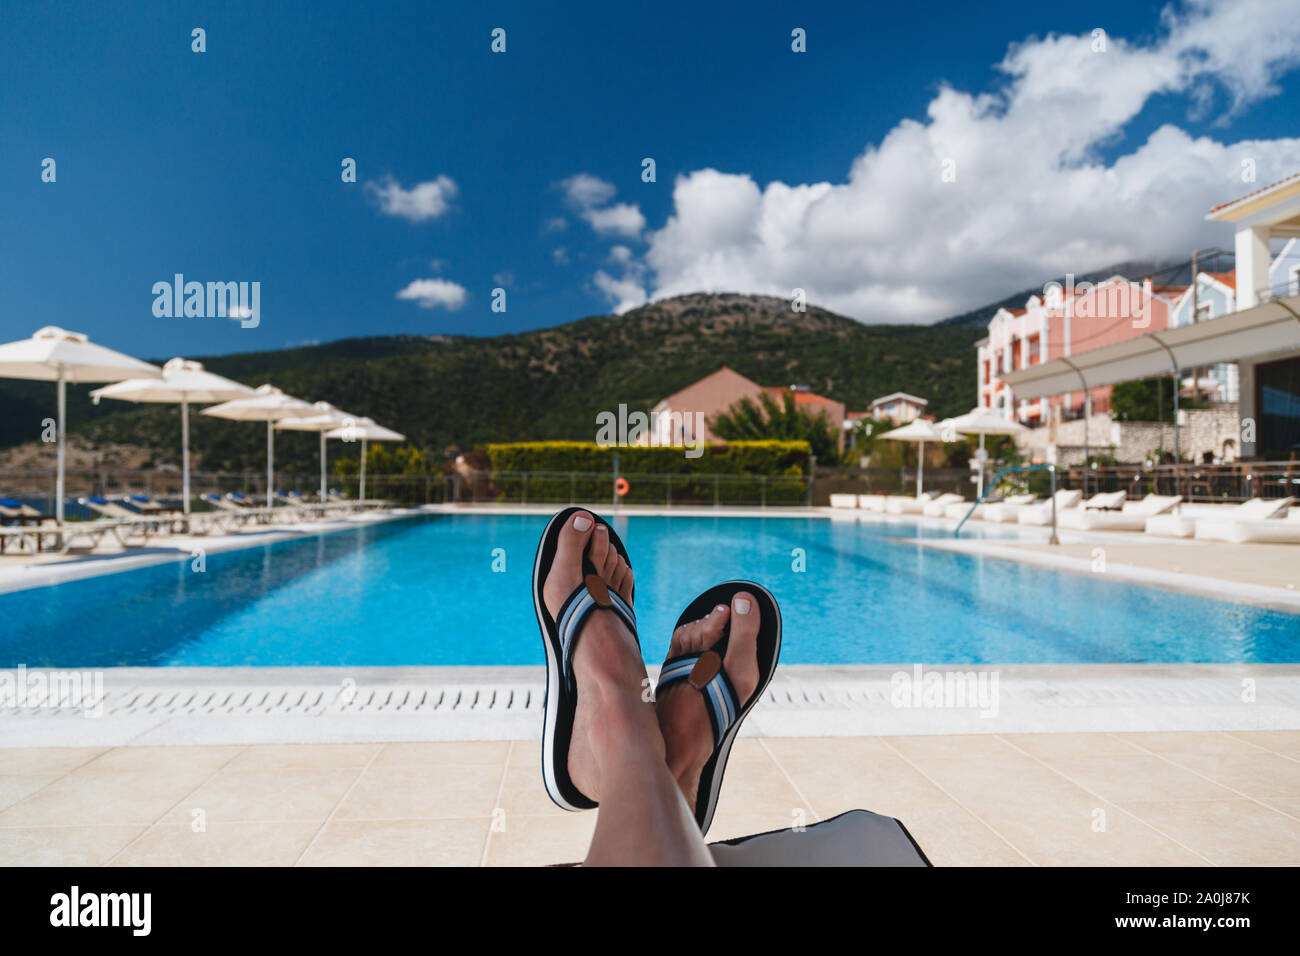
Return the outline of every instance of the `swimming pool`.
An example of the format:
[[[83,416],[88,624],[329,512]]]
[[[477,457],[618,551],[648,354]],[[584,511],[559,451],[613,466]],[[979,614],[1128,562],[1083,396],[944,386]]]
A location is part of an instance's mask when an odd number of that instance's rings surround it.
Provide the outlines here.
[[[646,660],[662,661],[672,623],[691,598],[713,582],[738,577],[755,579],[775,593],[784,611],[783,663],[801,664],[1185,662],[1294,662],[1300,660],[1300,616],[1011,562],[922,548],[906,538],[941,533],[916,526],[863,524],[812,518],[660,517],[617,518],[637,575],[636,604]],[[229,665],[522,665],[544,662],[530,595],[532,559],[546,516],[473,514],[422,516],[208,556],[204,572],[186,560],[0,596],[0,666]]]

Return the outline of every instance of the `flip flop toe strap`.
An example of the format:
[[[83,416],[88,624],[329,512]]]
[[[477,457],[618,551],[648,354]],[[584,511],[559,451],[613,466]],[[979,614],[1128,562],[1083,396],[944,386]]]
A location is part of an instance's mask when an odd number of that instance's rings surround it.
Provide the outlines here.
[[[587,573],[582,584],[574,590],[561,607],[557,620],[562,653],[563,671],[566,679],[572,682],[572,655],[581,631],[594,612],[609,609],[619,616],[635,638],[637,633],[634,610],[616,592],[610,591],[600,577],[593,573]]]
[[[656,692],[656,697],[674,683],[684,680],[700,691],[708,712],[713,732],[714,749],[718,747],[729,729],[739,718],[741,707],[736,691],[722,665],[722,657],[715,651],[709,650],[699,654],[688,654],[666,661],[661,670]]]

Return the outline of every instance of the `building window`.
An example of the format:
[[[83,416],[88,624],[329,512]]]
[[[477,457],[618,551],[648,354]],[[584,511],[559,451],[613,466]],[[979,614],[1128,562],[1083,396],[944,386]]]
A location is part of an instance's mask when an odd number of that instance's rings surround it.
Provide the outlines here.
[[[1276,362],[1261,364],[1256,367],[1256,394],[1259,424],[1256,448],[1256,456],[1271,461],[1292,461],[1300,452],[1300,357]]]
[[[1198,306],[1195,313],[1194,322],[1198,323],[1213,318],[1213,303],[1207,303]]]

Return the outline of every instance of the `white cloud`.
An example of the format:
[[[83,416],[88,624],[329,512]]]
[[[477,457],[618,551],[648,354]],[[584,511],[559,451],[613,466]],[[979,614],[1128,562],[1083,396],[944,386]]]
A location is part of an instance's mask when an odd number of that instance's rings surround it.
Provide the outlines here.
[[[562,215],[548,219],[543,226],[543,233],[546,234],[563,231],[568,228],[568,222]]]
[[[617,314],[622,314],[645,303],[648,297],[642,283],[637,279],[626,276],[620,279],[612,277],[603,270],[598,270],[593,277],[593,281],[597,287],[614,305],[613,311]]]
[[[587,173],[578,173],[562,181],[560,185],[568,202],[579,209],[586,209],[604,204],[610,201],[617,192],[613,184]]]
[[[1163,14],[1158,38],[1145,44],[1108,36],[1105,52],[1096,52],[1092,35],[1046,37],[1013,44],[997,68],[1007,78],[995,93],[974,95],[945,86],[935,94],[922,121],[906,119],[853,160],[845,182],[759,185],[748,175],[701,169],[679,177],[674,184],[672,212],[663,227],[648,234],[644,261],[654,298],[701,290],[738,290],[786,296],[802,287],[811,301],[868,321],[928,321],[970,308],[1067,271],[1083,272],[1126,259],[1185,258],[1195,246],[1231,245],[1227,227],[1203,221],[1207,209],[1300,169],[1300,138],[1222,142],[1164,124],[1124,154],[1105,162],[1100,156],[1156,96],[1176,93],[1201,110],[1217,95],[1226,116],[1275,91],[1275,77],[1300,61],[1300,3],[1295,0],[1194,0]],[[633,269],[620,280],[598,273],[595,285],[620,306],[633,301],[642,277]],[[1242,182],[1242,162],[1256,164],[1256,182]],[[951,159],[956,181],[945,182],[940,174]]]
[[[640,236],[646,225],[645,217],[635,204],[620,203],[601,209],[584,210],[583,217],[598,235],[612,235],[634,239]]]
[[[598,235],[605,236],[611,235],[631,239],[639,238],[646,225],[645,217],[636,204],[624,203],[610,204],[616,193],[616,189],[613,184],[588,173],[578,173],[562,181],[559,185],[564,192],[567,201]]]
[[[434,180],[418,183],[410,189],[405,189],[390,175],[377,183],[369,181],[366,185],[367,192],[377,203],[381,211],[387,215],[400,217],[412,222],[422,222],[437,218],[447,212],[450,202],[458,193],[458,186],[449,176],[439,175]]]
[[[570,261],[566,247],[557,247],[552,252],[552,256],[553,260],[556,265],[567,265]]]
[[[441,306],[450,310],[457,310],[464,304],[467,293],[465,288],[457,283],[441,279],[426,278],[414,280],[396,294],[397,299],[416,301],[421,307],[430,309]]]

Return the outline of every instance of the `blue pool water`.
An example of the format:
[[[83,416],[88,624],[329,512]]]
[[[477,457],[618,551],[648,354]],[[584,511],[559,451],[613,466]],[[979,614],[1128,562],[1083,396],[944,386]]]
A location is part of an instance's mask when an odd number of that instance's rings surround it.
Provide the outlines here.
[[[926,549],[906,539],[935,531],[808,518],[634,517],[617,520],[636,571],[636,604],[646,659],[661,661],[676,616],[696,593],[721,580],[746,577],[767,585],[781,603],[785,619],[784,663],[1293,662],[1300,660],[1300,616],[1009,562]],[[438,665],[541,664],[544,660],[531,601],[531,564],[545,517],[501,515],[424,516],[207,557],[202,574],[188,560],[0,596],[0,666],[225,665]],[[504,556],[505,571],[493,571],[494,549]],[[805,571],[795,571],[796,548],[804,553]]]

